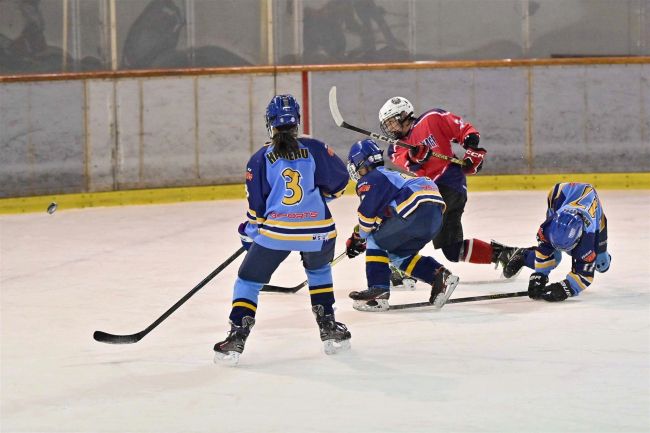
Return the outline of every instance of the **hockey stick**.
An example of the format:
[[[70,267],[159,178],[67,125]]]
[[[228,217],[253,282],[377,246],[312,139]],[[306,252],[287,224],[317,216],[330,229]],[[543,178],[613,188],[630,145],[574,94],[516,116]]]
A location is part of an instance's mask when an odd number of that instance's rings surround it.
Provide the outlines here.
[[[354,131],[378,140],[397,146],[412,149],[417,147],[411,144],[363,129],[345,122],[338,107],[337,98],[336,86],[332,86],[329,93],[329,105],[332,116],[337,126]],[[464,167],[465,163],[462,160],[435,152],[431,152],[431,156],[457,164]]]
[[[95,331],[93,337],[96,341],[111,344],[129,344],[138,342],[140,340],[156,327],[190,298],[203,287],[212,279],[223,270],[240,255],[246,250],[243,246],[227,259],[198,284],[182,298],[177,302],[155,321],[145,329],[135,334],[121,335],[112,334],[101,331]]]
[[[445,305],[450,304],[471,302],[478,301],[499,299],[515,297],[522,297],[528,295],[528,291],[524,291],[520,292],[516,292],[497,294],[477,296],[471,297],[457,298],[448,300]],[[432,306],[431,302],[417,302],[419,303],[414,303],[391,305],[389,306],[389,310],[396,310],[416,308],[421,307]]]
[[[261,290],[266,292],[287,293],[295,293],[308,284],[308,280],[307,280],[294,287],[284,287],[272,285],[264,285]],[[331,261],[331,266],[333,266],[344,258],[346,254],[345,251]]]

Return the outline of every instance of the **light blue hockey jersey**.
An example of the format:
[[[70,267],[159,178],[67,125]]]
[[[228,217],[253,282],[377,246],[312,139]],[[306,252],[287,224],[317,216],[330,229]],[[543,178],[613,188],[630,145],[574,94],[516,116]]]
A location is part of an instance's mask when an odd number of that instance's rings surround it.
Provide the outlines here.
[[[380,166],[360,178],[356,187],[357,194],[362,200],[358,210],[359,227],[361,237],[366,238],[387,218],[398,216],[406,218],[421,204],[427,202],[434,203],[442,207],[444,212],[445,204],[436,184],[427,177],[416,177]]]
[[[574,295],[578,294],[589,286],[593,281],[596,255],[607,251],[607,220],[604,213],[603,208],[596,191],[592,185],[585,183],[557,183],[549,192],[547,202],[548,206],[546,214],[546,219],[539,228],[537,236],[539,243],[535,250],[535,271],[547,275],[557,266],[556,251],[548,240],[547,231],[555,213],[567,208],[575,209],[581,217],[584,223],[583,235],[574,249],[568,253],[572,256],[572,268],[566,278]]]
[[[246,232],[257,244],[271,249],[293,251],[319,251],[324,241],[336,238],[335,224],[325,201],[341,196],[348,182],[348,173],[345,165],[325,143],[314,139],[302,137],[298,139],[300,146],[299,152],[281,155],[275,152],[272,145],[266,146],[254,154],[247,165],[246,184],[249,207],[247,214],[248,220]]]

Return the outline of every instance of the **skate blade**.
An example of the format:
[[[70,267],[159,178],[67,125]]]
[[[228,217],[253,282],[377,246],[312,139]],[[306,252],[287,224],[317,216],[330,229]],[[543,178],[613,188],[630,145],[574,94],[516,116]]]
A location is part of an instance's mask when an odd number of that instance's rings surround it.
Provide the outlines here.
[[[371,300],[367,301],[363,300],[353,300],[353,309],[360,311],[372,312],[381,311],[386,311],[389,309],[389,305],[388,300],[384,299],[379,299],[375,300]]]
[[[447,286],[445,292],[437,295],[433,302],[433,307],[438,310],[442,308],[451,296],[459,282],[459,277],[454,275],[450,275],[445,282]]]
[[[230,351],[226,353],[216,352],[213,361],[216,365],[235,366],[238,364],[241,353],[234,351]]]
[[[391,290],[400,291],[412,291],[416,290],[416,281],[414,280],[408,279],[404,279],[402,284],[398,285],[393,285],[392,282],[390,286]]]
[[[323,343],[324,352],[328,355],[332,355],[340,352],[349,350],[351,348],[351,344],[349,339],[337,342],[336,340],[332,339],[330,340],[325,340]]]

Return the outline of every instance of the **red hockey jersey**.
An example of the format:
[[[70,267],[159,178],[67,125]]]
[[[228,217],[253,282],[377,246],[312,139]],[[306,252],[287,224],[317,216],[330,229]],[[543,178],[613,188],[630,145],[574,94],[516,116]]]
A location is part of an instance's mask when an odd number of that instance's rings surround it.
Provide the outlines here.
[[[477,130],[469,123],[465,123],[459,116],[441,109],[432,109],[421,115],[413,124],[407,135],[400,140],[410,144],[425,144],[430,147],[432,151],[452,157],[456,157],[452,148],[452,142],[463,143],[468,134],[473,133],[478,134]],[[466,178],[460,166],[438,158],[432,157],[422,164],[413,163],[408,158],[409,149],[391,145],[388,150],[388,154],[395,165],[402,167],[419,176],[426,176],[434,180],[437,184],[449,186],[463,193],[466,193]]]

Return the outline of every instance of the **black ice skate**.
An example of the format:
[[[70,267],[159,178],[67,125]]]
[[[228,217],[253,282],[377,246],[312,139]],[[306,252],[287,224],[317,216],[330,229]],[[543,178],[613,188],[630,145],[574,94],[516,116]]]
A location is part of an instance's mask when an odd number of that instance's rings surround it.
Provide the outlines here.
[[[450,273],[450,271],[443,267],[440,267],[436,273],[434,279],[434,283],[432,287],[431,294],[429,301],[436,309],[441,309],[448,300],[458,284],[460,278]]]
[[[349,293],[349,297],[354,300],[353,304],[353,308],[359,311],[387,311],[389,308],[388,300],[390,296],[390,291],[386,288],[369,287],[368,289],[360,291],[354,291]]]
[[[311,306],[320,330],[320,337],[324,345],[324,352],[329,355],[334,354],[340,351],[347,350],[351,347],[350,343],[351,335],[344,324],[335,321],[334,314],[324,315],[324,307],[321,305]]]
[[[516,275],[521,268],[520,266],[514,273],[506,273],[506,267],[510,261],[518,252],[523,251],[523,249],[514,247],[509,247],[503,244],[499,243],[495,241],[491,241],[491,245],[493,250],[491,262],[495,264],[495,270],[500,264],[503,271],[503,276],[506,278],[510,278]]]
[[[238,326],[231,322],[231,329],[225,340],[215,344],[214,349],[215,353],[214,362],[233,366],[238,364],[240,356],[244,349],[245,343],[255,322],[254,318],[246,315],[242,320],[242,326]]]
[[[518,248],[515,252],[511,257],[503,269],[503,274],[505,278],[511,278],[518,275],[521,271],[525,264],[525,253],[527,249],[523,248]]]
[[[416,289],[416,284],[417,280],[407,275],[402,271],[396,267],[390,265],[391,272],[390,283],[390,288],[397,290],[411,291]]]

